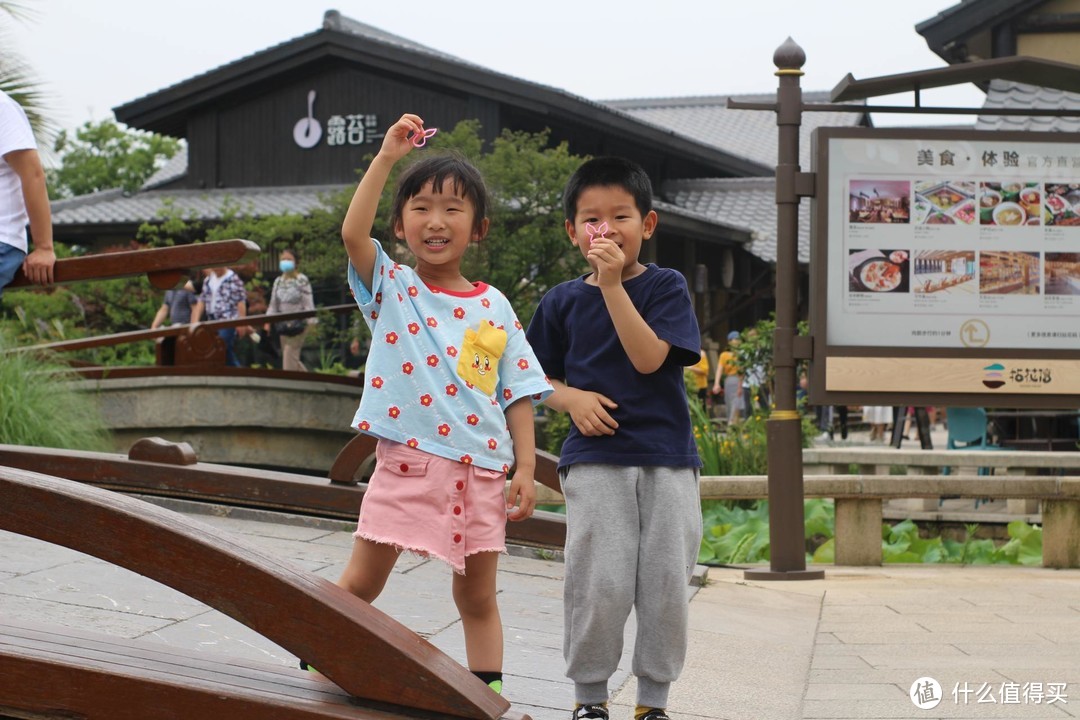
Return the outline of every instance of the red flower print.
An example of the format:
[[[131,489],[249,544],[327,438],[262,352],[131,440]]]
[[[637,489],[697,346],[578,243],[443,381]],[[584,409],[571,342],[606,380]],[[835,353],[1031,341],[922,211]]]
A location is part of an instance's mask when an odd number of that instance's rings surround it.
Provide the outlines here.
[[[486,308],[490,308],[491,303],[490,302],[487,298],[485,298],[481,300],[481,302],[482,306]]]
[[[419,441],[415,438],[410,438],[406,443],[407,446],[416,449],[419,445]]]
[[[379,389],[383,387],[384,381],[380,376],[372,377],[371,384],[373,388]]]
[[[420,328],[417,323],[413,322],[408,324],[408,330],[410,334],[415,335],[419,333]]]
[[[465,315],[465,310],[461,307],[456,307],[453,311],[453,315],[455,319],[464,319]]]
[[[439,434],[445,437],[449,435],[451,431],[451,428],[448,424],[444,423],[439,425],[437,429]]]
[[[473,460],[470,455],[467,454],[460,457],[458,460],[464,464],[472,464]]]
[[[437,355],[429,355],[427,358],[427,364],[431,367],[437,367],[439,363],[439,359]]]
[[[457,357],[458,352],[456,347],[452,346],[448,346],[446,349],[446,354],[451,357]]]
[[[398,339],[398,335],[394,332],[388,332],[385,336],[385,340],[387,343],[392,345],[396,343]]]
[[[428,407],[432,404],[433,400],[432,396],[429,394],[425,394],[420,397],[420,402],[422,406]]]
[[[433,328],[438,327],[438,321],[433,317],[426,318],[426,323],[429,327]]]
[[[395,277],[395,270],[398,266],[395,265],[395,268],[390,269],[388,273],[389,280],[390,279],[394,279]]]
[[[403,302],[404,298],[401,294],[402,293],[397,293],[397,298],[399,302],[399,303]]]
[[[390,418],[397,419],[400,415],[400,409],[395,406],[391,406],[388,410],[388,414]]]
[[[381,291],[375,294],[375,298],[374,299],[376,304],[381,304],[382,300],[382,295]]]
[[[493,451],[497,449],[497,441],[493,438],[489,438],[488,443],[488,448]]]
[[[522,370],[527,370],[529,367],[528,359],[522,358],[518,360],[517,366]]]
[[[509,465],[505,464],[502,467],[502,472],[504,473],[508,473],[510,468]]]
[[[468,424],[474,426],[479,423],[479,418],[476,414],[471,414],[467,416],[466,420]]]
[[[402,371],[404,374],[411,375],[414,369],[414,365],[410,362],[406,362],[402,364]]]
[[[418,296],[418,290],[416,286],[409,286],[407,290],[409,296],[414,298]]]
[[[377,320],[379,316],[377,311],[373,310],[370,314],[371,319],[373,320]]]
[[[365,420],[360,422],[357,426],[359,430],[367,432],[371,427],[369,422]]]
[[[515,320],[514,325],[515,329],[520,330],[521,330],[523,326],[522,325],[519,320]]]
[[[450,384],[445,387],[445,391],[447,395],[452,396],[456,396],[458,392],[458,387],[454,384]]]
[[[503,396],[504,400],[509,401],[513,395],[512,391],[508,388],[504,388],[503,392]]]

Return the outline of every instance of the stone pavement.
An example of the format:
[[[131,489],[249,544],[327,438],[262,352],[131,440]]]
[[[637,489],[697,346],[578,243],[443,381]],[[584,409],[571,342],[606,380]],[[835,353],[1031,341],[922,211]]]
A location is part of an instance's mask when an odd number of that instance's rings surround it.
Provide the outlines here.
[[[800,718],[1080,718],[1080,572],[1008,567],[894,566],[882,568],[827,568],[824,581],[747,582],[738,568],[710,568],[704,588],[689,587],[692,632],[686,670],[672,691],[669,710],[674,719],[793,720]],[[88,630],[158,641],[208,653],[289,665],[296,663],[292,655],[218,612],[154,582],[77,553],[16,535],[0,533],[0,613],[21,620],[73,625]],[[506,633],[506,695],[516,708],[540,720],[567,720],[573,692],[561,669],[562,565],[558,557],[543,559],[523,550],[504,559],[500,571],[500,602]],[[337,579],[351,546],[350,523],[306,520],[264,512],[216,509],[175,501],[161,503],[228,530],[323,577]],[[419,633],[459,661],[464,658],[462,633],[449,592],[450,571],[440,563],[403,556],[377,606]],[[628,672],[633,631],[631,623],[621,666],[613,680],[612,718],[630,720],[635,682]],[[918,709],[909,697],[911,685],[924,676],[939,682],[941,702],[932,709]]]

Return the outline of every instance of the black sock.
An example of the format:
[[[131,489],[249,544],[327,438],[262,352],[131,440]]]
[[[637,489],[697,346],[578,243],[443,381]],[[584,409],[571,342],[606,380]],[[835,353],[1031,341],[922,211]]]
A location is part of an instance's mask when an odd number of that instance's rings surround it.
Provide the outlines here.
[[[470,671],[479,679],[490,687],[496,692],[501,694],[502,687],[503,673],[495,671]]]

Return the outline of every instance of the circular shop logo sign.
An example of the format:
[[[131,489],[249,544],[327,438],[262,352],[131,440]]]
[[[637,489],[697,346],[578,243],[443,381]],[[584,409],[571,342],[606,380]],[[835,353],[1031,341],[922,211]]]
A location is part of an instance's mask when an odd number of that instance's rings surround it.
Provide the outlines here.
[[[942,701],[942,689],[940,684],[934,679],[930,677],[920,677],[912,684],[909,692],[909,696],[913,704],[920,709],[927,710],[935,708]]]
[[[960,328],[960,339],[962,344],[967,347],[983,347],[988,344],[990,337],[990,330],[988,326],[984,321],[977,319],[971,319],[963,323]]]

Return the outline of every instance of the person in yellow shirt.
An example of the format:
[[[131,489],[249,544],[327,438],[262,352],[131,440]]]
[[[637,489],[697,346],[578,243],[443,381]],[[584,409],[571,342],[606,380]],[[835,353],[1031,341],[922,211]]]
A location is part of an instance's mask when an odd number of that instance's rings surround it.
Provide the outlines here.
[[[692,366],[687,367],[685,371],[685,375],[688,387],[693,390],[704,406],[707,400],[709,387],[708,379],[709,377],[709,365],[707,353],[704,349],[701,349],[699,362]]]
[[[737,364],[735,351],[740,342],[740,334],[736,331],[730,331],[727,336],[728,348],[719,355],[713,386],[713,394],[719,394],[723,390],[724,401],[727,412],[727,419],[728,425],[739,421],[743,404],[742,378]]]

